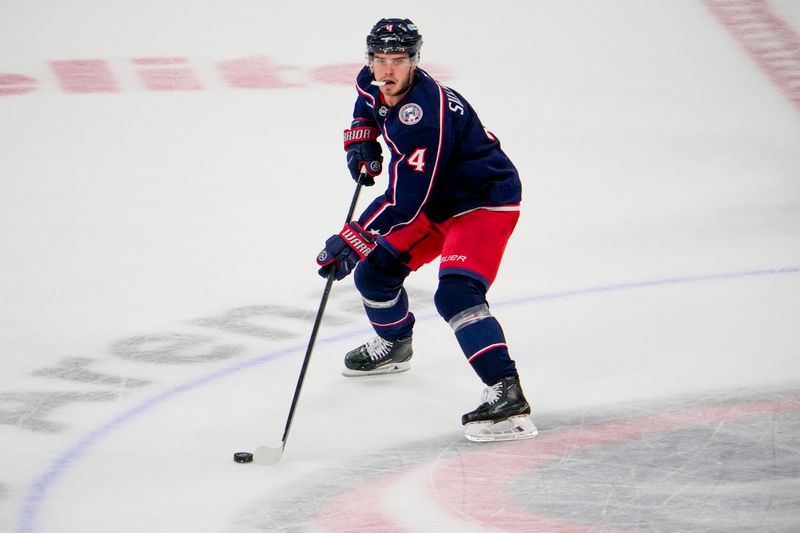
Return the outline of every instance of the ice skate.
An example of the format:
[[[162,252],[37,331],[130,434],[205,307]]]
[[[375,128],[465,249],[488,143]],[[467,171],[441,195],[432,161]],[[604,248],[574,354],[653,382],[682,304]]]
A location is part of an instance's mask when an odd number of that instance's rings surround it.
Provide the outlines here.
[[[530,438],[536,436],[538,432],[530,417],[531,409],[525,398],[518,377],[506,377],[484,390],[481,406],[462,416],[462,423],[464,427],[465,437],[469,440],[479,442],[514,440]]]
[[[404,372],[410,370],[410,360],[413,354],[411,342],[411,336],[391,341],[382,338],[378,336],[371,341],[347,353],[345,357],[345,367],[342,372],[343,375],[350,377]]]

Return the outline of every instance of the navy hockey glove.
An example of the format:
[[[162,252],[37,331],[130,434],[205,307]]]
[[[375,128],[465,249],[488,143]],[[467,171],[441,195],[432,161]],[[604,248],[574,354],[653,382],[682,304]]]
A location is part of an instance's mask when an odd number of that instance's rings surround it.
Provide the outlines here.
[[[340,233],[332,236],[326,241],[324,249],[318,255],[317,262],[321,267],[318,273],[323,277],[327,277],[332,268],[335,272],[335,279],[340,280],[347,276],[354,268],[362,260],[375,248],[375,237],[364,230],[356,221],[344,225]]]
[[[379,133],[378,129],[363,120],[354,120],[350,129],[344,130],[344,148],[347,153],[347,163],[353,179],[357,181],[361,178],[361,182],[367,186],[375,185],[374,177],[381,173],[383,159],[381,146],[377,140]],[[367,173],[362,177],[361,173],[362,166]]]

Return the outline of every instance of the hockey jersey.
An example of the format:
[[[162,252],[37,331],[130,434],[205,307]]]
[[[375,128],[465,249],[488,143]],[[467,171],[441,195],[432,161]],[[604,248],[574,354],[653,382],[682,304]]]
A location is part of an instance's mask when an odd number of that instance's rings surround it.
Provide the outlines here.
[[[418,68],[411,89],[399,103],[391,107],[386,105],[379,88],[371,84],[373,77],[367,66],[358,74],[356,86],[358,94],[353,113],[354,120],[367,120],[379,129],[391,154],[387,167],[388,183],[386,191],[372,202],[358,219],[364,228],[380,235],[386,235],[410,223],[423,213],[435,223],[480,208],[496,210],[518,210],[521,200],[521,184],[516,168],[502,150],[496,137],[485,129],[473,108],[459,93],[439,83],[423,70]]]

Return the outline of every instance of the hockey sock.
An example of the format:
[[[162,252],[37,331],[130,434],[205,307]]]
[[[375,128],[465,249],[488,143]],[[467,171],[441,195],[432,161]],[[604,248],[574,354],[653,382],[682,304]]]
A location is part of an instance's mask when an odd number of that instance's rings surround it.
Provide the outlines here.
[[[362,297],[366,313],[374,329],[379,336],[388,340],[393,340],[411,335],[415,320],[414,315],[409,310],[409,304],[407,294],[404,288],[400,288],[395,298],[388,301],[375,301]]]
[[[475,372],[487,386],[491,386],[502,378],[517,375],[515,363],[510,357],[502,329],[497,319],[490,315],[487,306],[483,305],[465,311],[450,320],[461,348]]]
[[[491,386],[502,378],[517,375],[515,363],[510,357],[503,332],[499,323],[491,314],[485,296],[487,287],[476,279],[461,275],[448,275],[441,278],[435,297],[436,307],[440,314],[451,326],[462,350],[476,373],[486,385]]]

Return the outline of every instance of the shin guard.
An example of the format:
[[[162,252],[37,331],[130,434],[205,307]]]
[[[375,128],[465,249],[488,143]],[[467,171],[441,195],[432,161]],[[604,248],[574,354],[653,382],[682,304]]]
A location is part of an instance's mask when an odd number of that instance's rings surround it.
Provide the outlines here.
[[[451,326],[462,350],[474,370],[486,385],[492,385],[502,378],[517,375],[515,363],[510,357],[504,334],[498,321],[492,316],[485,298],[485,288],[480,282],[464,276],[446,276],[441,279],[435,297],[436,306],[440,314]]]
[[[409,311],[408,297],[405,289],[401,288],[394,299],[387,301],[375,301],[362,297],[365,311],[376,333],[384,339],[392,340],[410,336],[415,322],[414,314]]]

